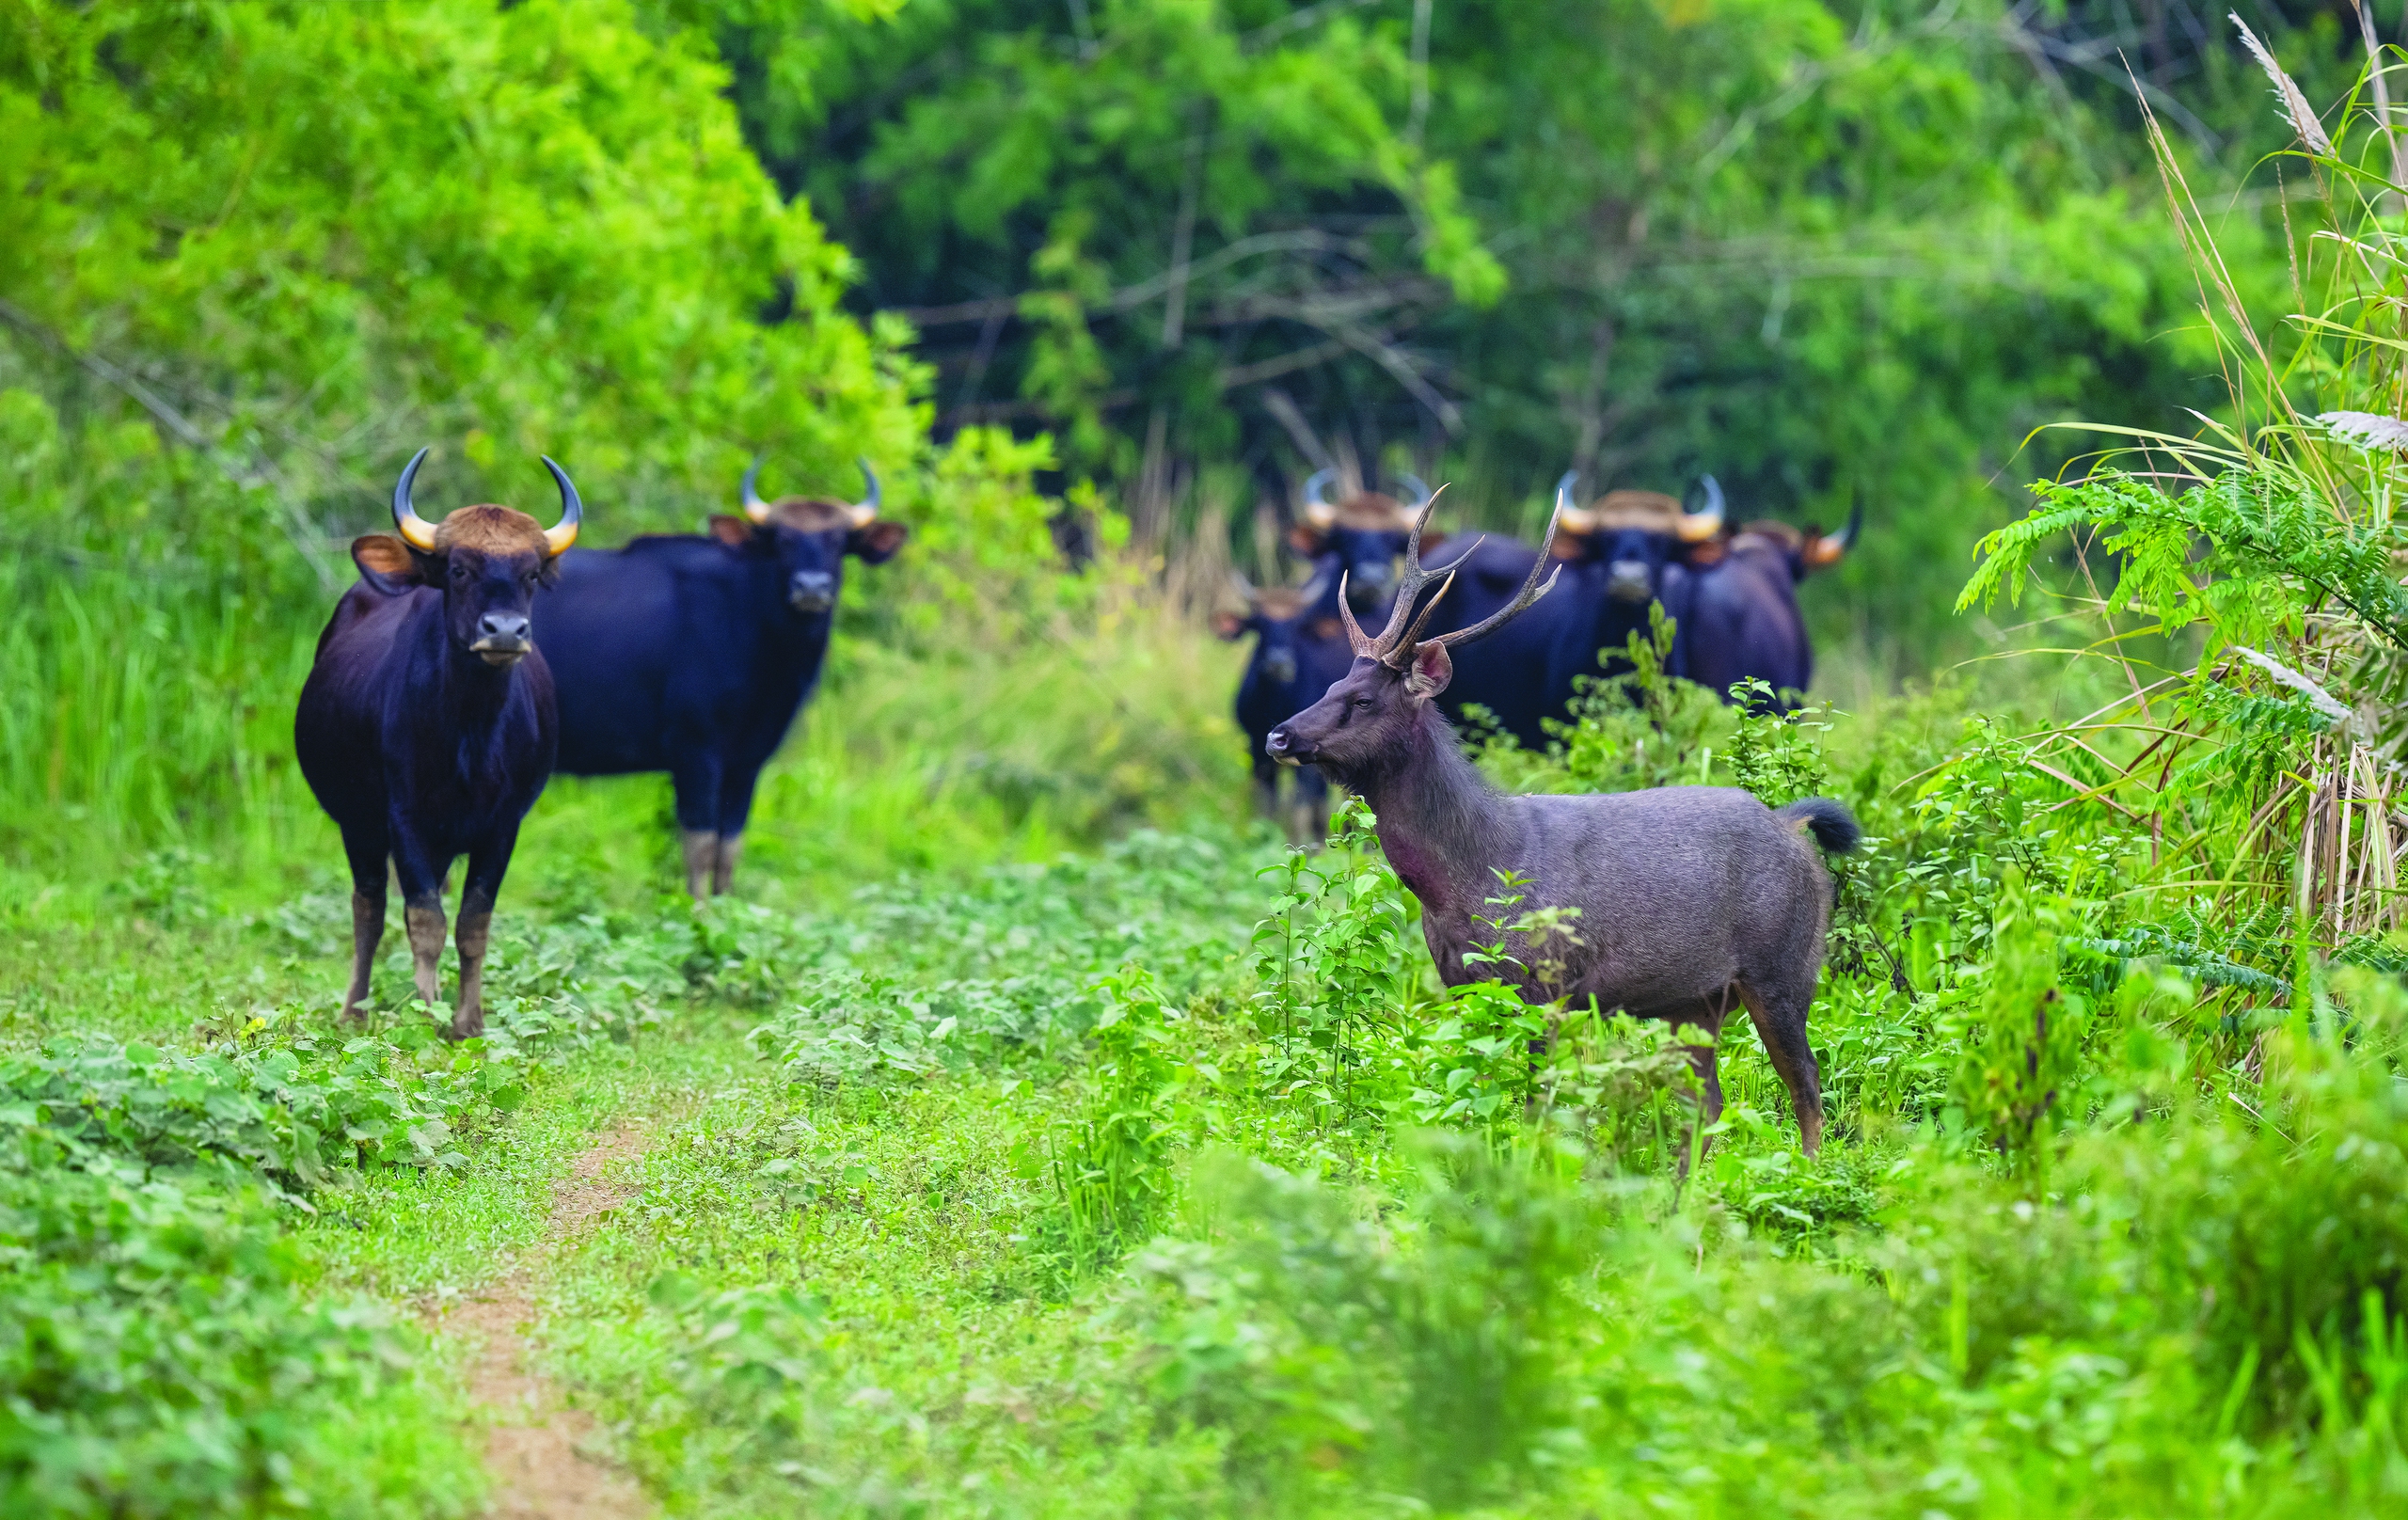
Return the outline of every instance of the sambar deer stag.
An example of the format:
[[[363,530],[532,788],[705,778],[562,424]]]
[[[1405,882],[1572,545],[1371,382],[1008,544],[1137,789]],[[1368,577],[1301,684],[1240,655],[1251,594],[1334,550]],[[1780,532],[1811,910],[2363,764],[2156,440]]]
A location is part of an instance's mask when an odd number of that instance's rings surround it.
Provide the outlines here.
[[[1577,909],[1576,943],[1532,945],[1509,933],[1507,950],[1526,964],[1506,978],[1533,1000],[1560,997],[1703,1030],[1707,1040],[1689,1049],[1703,1089],[1702,1123],[1711,1125],[1722,1110],[1713,1041],[1733,1007],[1744,1005],[1793,1100],[1806,1153],[1818,1150],[1824,1125],[1817,1063],[1806,1029],[1824,949],[1833,884],[1807,834],[1828,851],[1853,849],[1859,828],[1840,803],[1814,798],[1774,810],[1738,788],[1672,787],[1609,795],[1505,796],[1467,761],[1436,700],[1452,674],[1452,650],[1493,634],[1546,594],[1555,521],[1547,542],[1510,602],[1474,625],[1424,638],[1435,596],[1419,601],[1434,577],[1419,564],[1418,530],[1409,543],[1392,613],[1382,634],[1367,638],[1340,601],[1354,656],[1351,671],[1310,707],[1271,731],[1265,747],[1282,764],[1314,764],[1370,803],[1385,855],[1422,905],[1424,934],[1442,980],[1451,987],[1476,979],[1464,956],[1487,937],[1478,921],[1503,871],[1526,878],[1530,907]],[[1550,961],[1546,986],[1527,968]]]

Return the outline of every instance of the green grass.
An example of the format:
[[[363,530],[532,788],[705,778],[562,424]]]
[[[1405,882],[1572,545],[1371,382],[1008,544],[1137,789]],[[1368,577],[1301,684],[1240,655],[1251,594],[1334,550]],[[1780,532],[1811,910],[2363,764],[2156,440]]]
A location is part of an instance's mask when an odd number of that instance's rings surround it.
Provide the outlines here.
[[[2403,1107],[2392,1070],[2408,1000],[2350,972],[2348,1038],[2171,975],[2060,958],[2051,898],[2012,864],[1991,815],[2030,778],[1930,780],[1978,705],[2003,733],[2090,702],[2090,672],[1870,698],[1826,736],[1700,709],[1695,733],[1602,709],[1565,760],[1490,759],[1530,784],[1744,773],[1838,791],[1882,838],[1850,909],[1891,939],[1916,990],[1843,957],[1814,1015],[1833,1126],[1820,1161],[1798,1154],[1784,1091],[1744,1023],[1723,1038],[1724,1125],[1683,1182],[1684,1101],[1641,1032],[1605,1030],[1533,1063],[1515,1010],[1441,999],[1402,897],[1374,857],[1323,856],[1280,951],[1254,935],[1289,879],[1271,835],[1231,822],[1244,785],[1221,702],[1231,654],[1133,610],[1115,630],[944,653],[862,642],[768,783],[739,898],[696,913],[678,892],[664,784],[557,782],[530,820],[496,926],[494,1039],[465,1056],[425,1037],[393,931],[368,1035],[333,1028],[348,918],[332,833],[283,779],[162,822],[135,780],[79,820],[15,796],[18,851],[0,871],[0,1134],[16,1136],[0,1244],[0,1467],[24,1513],[470,1513],[482,1428],[447,1308],[514,1264],[532,1274],[535,1357],[671,1514],[1946,1513],[2386,1513],[2408,1491],[2400,1443]],[[2036,976],[2067,999],[2067,1103],[2006,1148],[1981,1084],[2026,1056],[1997,1011]],[[553,1189],[600,1135],[641,1123],[640,1198],[557,1243],[544,1226]],[[1485,1111],[1431,1100],[1459,1070]],[[181,1456],[229,1429],[239,1461]]]

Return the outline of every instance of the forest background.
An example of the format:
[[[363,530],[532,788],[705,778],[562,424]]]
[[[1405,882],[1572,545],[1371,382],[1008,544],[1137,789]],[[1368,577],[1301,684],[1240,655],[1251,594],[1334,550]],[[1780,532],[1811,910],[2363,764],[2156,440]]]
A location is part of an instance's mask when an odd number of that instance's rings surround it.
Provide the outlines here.
[[[2247,173],[2282,137],[2260,74],[2222,19],[2178,5],[1850,7],[1782,0],[1722,4],[848,0],[319,7],[10,2],[0,14],[0,489],[11,677],[0,697],[0,829],[18,838],[79,809],[151,839],[289,776],[284,708],[352,533],[376,527],[397,462],[435,441],[434,502],[525,499],[539,451],[567,461],[594,509],[591,542],[694,525],[758,452],[773,488],[849,490],[856,453],[876,460],[920,538],[905,568],[848,599],[849,625],[893,645],[936,625],[905,603],[1057,610],[1059,552],[1133,543],[1212,595],[1225,557],[1273,581],[1301,475],[1326,462],[1370,481],[1444,480],[1458,521],[1534,530],[1555,474],[1683,493],[1715,473],[1741,515],[1870,522],[1860,551],[1805,598],[1827,648],[1852,646],[1885,679],[1980,649],[1979,627],[1946,615],[1976,533],[2014,515],[2077,446],[2038,427],[2073,419],[2162,428],[2228,404],[2140,128],[2140,98],[2162,114],[2254,312],[2284,290],[2279,175]],[[2365,56],[2339,11],[2247,12],[2313,97],[2336,96]],[[1020,754],[999,735],[998,787],[1042,786],[1057,763],[1105,778],[1117,762]]]
[[[2408,940],[2402,940],[2408,455],[2401,13],[2245,7],[2234,21],[2176,5],[1846,7],[1790,0],[1133,0],[277,5],[0,1],[0,1510],[37,1514],[475,1514],[489,1494],[472,1303],[524,1290],[515,1354],[596,1421],[596,1447],[673,1513],[2393,1514],[2408,1500]],[[1743,715],[1652,670],[1586,704],[1553,753],[1478,747],[1500,784],[1557,791],[1711,783],[1843,799],[1873,837],[1846,865],[1814,1021],[1831,1141],[1807,1158],[1760,1045],[1735,1020],[1719,1047],[1730,1108],[1703,1145],[1667,1031],[1432,978],[1407,898],[1354,820],[1311,858],[1244,824],[1234,647],[1203,631],[1231,565],[1274,581],[1300,479],[1319,467],[1448,483],[1448,526],[1533,533],[1557,474],[1685,493],[1712,472],[1740,515],[1868,524],[1846,562],[1803,589],[1838,711]],[[698,526],[759,454],[768,491],[851,492],[865,456],[913,537],[895,562],[849,572],[826,688],[764,783],[736,898],[687,903],[661,780],[555,781],[529,819],[498,919],[490,1038],[441,1042],[391,934],[367,1027],[334,1024],[347,910],[339,848],[292,764],[293,697],[402,460],[433,443],[421,502],[548,504],[547,452],[584,490],[589,545]],[[1498,886],[1497,954],[1530,954],[1562,926]],[[563,1223],[558,1188],[602,1174],[620,1207]]]

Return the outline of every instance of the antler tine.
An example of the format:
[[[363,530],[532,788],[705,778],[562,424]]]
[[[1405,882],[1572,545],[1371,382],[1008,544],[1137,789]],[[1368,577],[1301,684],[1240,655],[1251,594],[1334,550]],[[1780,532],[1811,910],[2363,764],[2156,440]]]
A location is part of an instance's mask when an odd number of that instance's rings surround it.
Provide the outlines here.
[[[1399,647],[1398,639],[1407,622],[1413,617],[1415,600],[1435,574],[1422,567],[1418,554],[1420,537],[1434,511],[1436,499],[1446,487],[1442,484],[1423,504],[1409,535],[1405,554],[1405,567],[1396,594],[1388,624],[1370,648],[1360,652],[1384,659]]]
[[[1346,595],[1347,573],[1341,571],[1339,582],[1339,609],[1353,652],[1359,657],[1377,657],[1377,642],[1366,636],[1354,616]]]
[[[1503,609],[1471,627],[1436,636],[1434,641],[1452,648],[1468,644],[1497,630],[1551,591],[1560,574],[1561,565],[1558,562],[1543,586],[1539,581],[1540,573],[1552,562],[1552,546],[1560,521],[1569,503],[1569,482],[1560,483],[1556,505],[1545,538],[1533,564],[1514,598]]]
[[[1457,567],[1450,564],[1437,593],[1424,603],[1418,615],[1399,641],[1383,658],[1391,668],[1401,670],[1410,663],[1418,642],[1421,630],[1450,590]]]

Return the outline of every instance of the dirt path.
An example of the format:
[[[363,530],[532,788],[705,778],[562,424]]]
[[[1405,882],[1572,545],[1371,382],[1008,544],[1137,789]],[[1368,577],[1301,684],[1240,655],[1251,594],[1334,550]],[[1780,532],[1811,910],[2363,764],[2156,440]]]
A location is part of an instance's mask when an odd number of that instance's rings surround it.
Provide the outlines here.
[[[634,1481],[592,1454],[593,1420],[582,1412],[566,1407],[554,1388],[527,1367],[526,1331],[535,1315],[523,1263],[452,1311],[451,1327],[475,1338],[482,1348],[469,1378],[472,1397],[498,1417],[487,1440],[486,1462],[497,1484],[490,1513],[501,1520],[636,1520],[652,1512]],[[574,1162],[571,1179],[556,1189],[542,1243],[547,1250],[640,1194],[640,1187],[603,1180],[612,1164],[642,1154],[646,1136],[624,1128],[603,1138]]]

